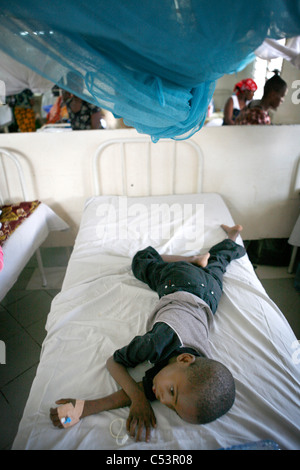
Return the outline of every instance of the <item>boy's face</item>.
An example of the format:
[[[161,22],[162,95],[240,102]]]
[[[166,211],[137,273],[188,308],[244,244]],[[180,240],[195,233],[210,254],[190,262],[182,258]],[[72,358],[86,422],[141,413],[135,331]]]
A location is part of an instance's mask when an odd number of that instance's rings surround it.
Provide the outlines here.
[[[195,401],[192,390],[191,385],[188,380],[186,370],[195,359],[193,355],[186,353],[184,353],[174,358],[175,360],[163,368],[153,379],[153,391],[156,397],[159,401],[175,411],[183,420],[192,423],[196,423],[196,412]]]

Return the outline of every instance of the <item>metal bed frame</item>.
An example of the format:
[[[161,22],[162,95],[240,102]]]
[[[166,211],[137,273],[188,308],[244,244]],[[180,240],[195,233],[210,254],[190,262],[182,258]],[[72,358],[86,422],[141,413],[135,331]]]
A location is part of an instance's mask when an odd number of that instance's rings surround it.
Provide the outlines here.
[[[133,138],[121,138],[108,140],[99,145],[93,157],[92,165],[93,171],[94,196],[101,195],[101,190],[99,166],[99,162],[106,149],[110,146],[115,145],[119,145],[121,149],[122,188],[123,187],[122,195],[128,196],[127,187],[126,144],[134,143],[143,144],[145,153],[147,160],[147,166],[148,170],[151,168],[152,150],[154,147],[166,142],[172,143],[173,150],[172,161],[173,162],[171,172],[172,170],[172,194],[176,194],[176,182],[178,153],[178,147],[185,145],[193,149],[197,167],[197,193],[201,193],[202,189],[203,165],[203,155],[200,147],[196,143],[191,140],[181,141],[177,141],[169,139],[162,139],[157,143],[154,144],[149,137],[137,137]],[[147,170],[148,179],[147,183],[148,189],[148,196],[152,195],[151,172]]]

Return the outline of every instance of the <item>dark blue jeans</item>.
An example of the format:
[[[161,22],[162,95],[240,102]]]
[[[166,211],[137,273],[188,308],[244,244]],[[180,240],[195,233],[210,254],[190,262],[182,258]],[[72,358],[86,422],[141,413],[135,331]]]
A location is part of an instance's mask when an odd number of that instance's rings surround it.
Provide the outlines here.
[[[153,247],[149,247],[136,253],[132,262],[132,270],[136,278],[146,283],[150,288],[158,293],[159,297],[179,291],[184,291],[189,292],[199,297],[209,305],[214,314],[216,310],[222,293],[223,278],[227,265],[233,260],[244,256],[246,252],[244,248],[228,238],[224,240],[210,249],[210,256],[207,267],[203,268],[184,261],[172,262],[165,262],[159,254]]]

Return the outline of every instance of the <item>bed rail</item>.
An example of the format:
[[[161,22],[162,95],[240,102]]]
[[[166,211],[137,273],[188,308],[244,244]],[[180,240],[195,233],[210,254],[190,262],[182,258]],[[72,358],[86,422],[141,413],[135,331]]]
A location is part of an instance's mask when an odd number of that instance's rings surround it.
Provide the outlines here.
[[[25,201],[28,200],[28,195],[26,187],[25,180],[22,168],[20,163],[15,155],[10,152],[6,149],[0,147],[0,164],[2,183],[4,185],[0,190],[0,203],[3,204],[5,203],[5,197],[12,197],[10,190],[8,175],[5,166],[4,161],[6,157],[12,161],[14,165],[18,175],[19,179],[20,187],[22,191],[23,200]]]
[[[151,166],[153,149],[158,147],[161,143],[163,144],[168,143],[172,154],[172,168],[170,169],[172,176],[172,193],[176,195],[176,183],[178,171],[177,165],[179,154],[179,145],[181,148],[185,145],[191,148],[194,154],[196,160],[197,176],[197,186],[196,190],[199,194],[202,190],[202,185],[203,155],[201,149],[196,143],[191,140],[179,141],[168,139],[162,139],[157,143],[153,143],[147,135],[146,137],[120,138],[108,140],[99,145],[93,157],[92,167],[93,171],[93,175],[94,195],[102,195],[100,179],[101,181],[101,173],[99,170],[100,159],[105,152],[107,148],[114,145],[118,145],[120,149],[122,181],[122,195],[128,196],[128,178],[127,169],[126,148],[126,144],[143,144],[143,153],[146,158],[147,190],[148,195],[152,195],[152,187]]]

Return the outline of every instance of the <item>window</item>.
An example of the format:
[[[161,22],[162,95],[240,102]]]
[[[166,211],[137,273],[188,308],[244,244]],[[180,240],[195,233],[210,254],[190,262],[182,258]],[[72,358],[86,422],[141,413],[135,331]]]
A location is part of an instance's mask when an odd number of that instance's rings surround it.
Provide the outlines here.
[[[255,99],[261,98],[263,95],[263,89],[266,81],[274,75],[274,70],[278,69],[280,73],[283,65],[283,57],[278,57],[267,60],[257,57],[254,62],[253,78],[255,81],[258,87],[257,91],[255,93]],[[279,42],[284,45],[287,39],[283,39],[277,42]]]

